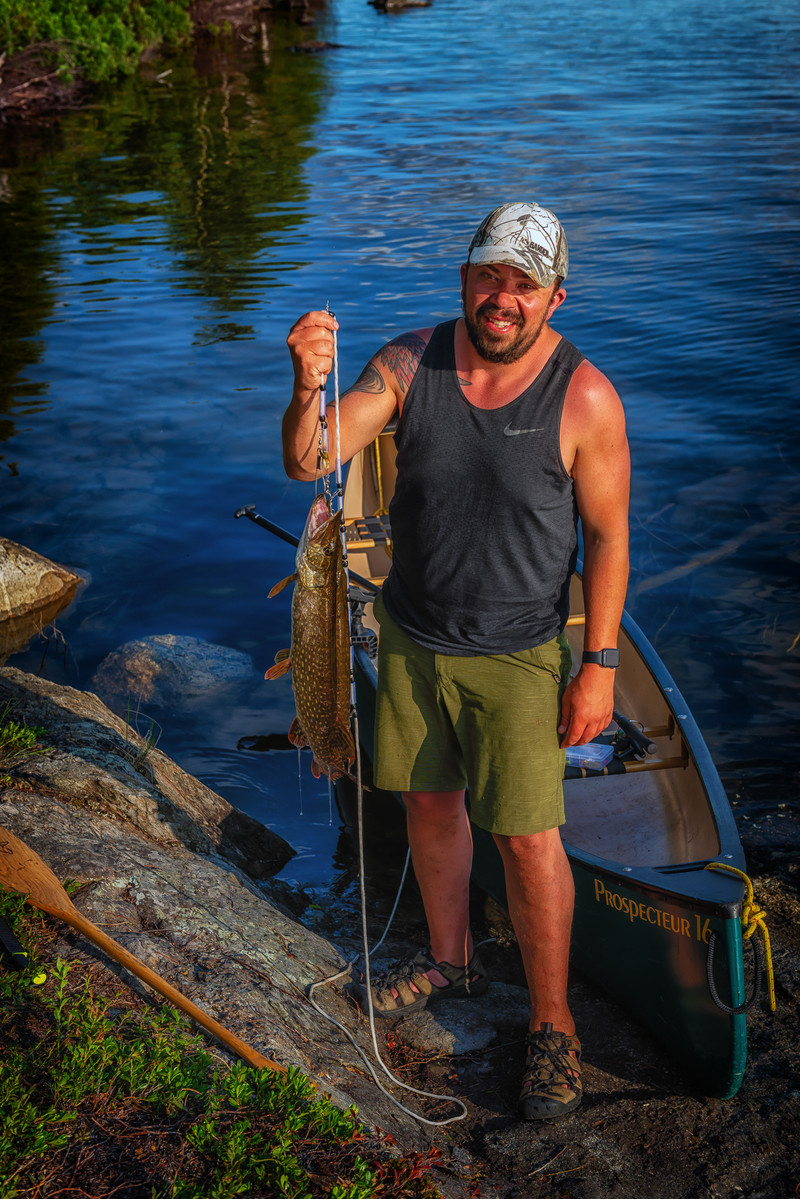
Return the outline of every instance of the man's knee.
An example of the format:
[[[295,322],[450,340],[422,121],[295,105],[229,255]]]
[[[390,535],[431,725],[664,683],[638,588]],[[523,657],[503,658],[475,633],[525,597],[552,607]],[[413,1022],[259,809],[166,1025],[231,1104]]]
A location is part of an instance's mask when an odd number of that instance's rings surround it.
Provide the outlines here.
[[[425,791],[403,792],[402,797],[408,814],[414,818],[428,820],[436,822],[458,816],[464,811],[465,792],[463,790],[446,792],[436,791]]]
[[[533,862],[560,859],[565,854],[558,827],[533,834],[521,835],[513,835],[493,834],[503,859],[512,865],[526,865]]]

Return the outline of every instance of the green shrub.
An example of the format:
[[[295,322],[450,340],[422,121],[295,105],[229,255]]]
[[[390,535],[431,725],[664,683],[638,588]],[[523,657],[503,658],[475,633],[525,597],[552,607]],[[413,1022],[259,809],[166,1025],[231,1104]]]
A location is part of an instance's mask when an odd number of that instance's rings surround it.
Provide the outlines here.
[[[61,74],[78,74],[94,82],[133,71],[143,50],[150,45],[180,41],[190,33],[189,0],[41,0],[0,0],[0,46],[9,54],[35,44],[47,51]]]
[[[0,968],[0,1198],[32,1194],[47,1178],[47,1194],[93,1182],[102,1194],[103,1169],[110,1160],[116,1176],[125,1175],[130,1193],[174,1199],[230,1199],[236,1195],[285,1197],[293,1199],[434,1199],[439,1195],[430,1178],[431,1155],[395,1156],[360,1127],[354,1110],[342,1111],[316,1092],[307,1078],[293,1068],[285,1075],[236,1063],[230,1068],[215,1069],[209,1054],[172,1006],[133,1011],[120,996],[105,998],[77,966],[58,959],[46,964],[49,976],[45,985],[33,985],[42,974],[32,930],[37,919],[22,897],[0,890],[0,915],[14,927],[33,965],[21,973]]]

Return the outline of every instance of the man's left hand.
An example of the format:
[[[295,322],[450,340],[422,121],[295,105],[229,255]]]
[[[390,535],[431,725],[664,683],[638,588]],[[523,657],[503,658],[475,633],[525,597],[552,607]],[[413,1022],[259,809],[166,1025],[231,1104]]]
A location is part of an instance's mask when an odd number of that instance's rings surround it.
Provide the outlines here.
[[[615,673],[613,669],[590,663],[583,666],[567,687],[562,700],[562,716],[558,730],[561,748],[586,744],[603,731],[612,721]]]

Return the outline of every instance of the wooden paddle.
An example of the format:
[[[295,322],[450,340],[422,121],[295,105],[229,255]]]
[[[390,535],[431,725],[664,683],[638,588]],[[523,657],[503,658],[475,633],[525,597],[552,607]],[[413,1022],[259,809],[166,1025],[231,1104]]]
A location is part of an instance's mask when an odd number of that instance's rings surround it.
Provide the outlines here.
[[[261,1055],[217,1022],[104,933],[78,911],[50,869],[37,854],[8,830],[0,827],[0,883],[8,889],[23,894],[32,905],[66,923],[184,1012],[250,1065],[259,1068],[265,1067],[286,1074],[286,1067]]]

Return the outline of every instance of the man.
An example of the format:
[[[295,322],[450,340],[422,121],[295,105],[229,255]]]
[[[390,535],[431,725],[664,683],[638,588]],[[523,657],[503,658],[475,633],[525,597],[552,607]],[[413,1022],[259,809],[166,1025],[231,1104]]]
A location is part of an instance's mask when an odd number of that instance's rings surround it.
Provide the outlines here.
[[[393,1017],[439,1000],[481,994],[489,982],[472,944],[467,903],[472,847],[464,793],[469,786],[471,819],[493,834],[504,862],[509,906],[532,1000],[520,1109],[524,1119],[555,1119],[578,1106],[581,1100],[580,1049],[567,1000],[567,971],[574,893],[571,871],[560,838],[564,749],[593,739],[612,720],[615,648],[627,581],[627,513],[629,462],[622,405],[610,382],[548,323],[564,299],[568,260],[565,234],[555,215],[534,203],[513,203],[497,208],[480,224],[461,270],[463,317],[397,338],[378,351],[340,401],[340,437],[343,462],[368,444],[397,416],[397,484],[391,509],[393,564],[376,609],[381,625],[375,776],[377,786],[403,792],[412,857],[429,927],[430,947],[377,982],[372,995],[376,1012]],[[283,423],[284,464],[290,477],[310,481],[317,474],[318,386],[332,370],[334,317],[320,311],[301,317],[287,338],[295,371],[294,393]],[[585,660],[568,686],[569,654],[564,638],[569,581],[577,555],[577,514],[584,530]]]

